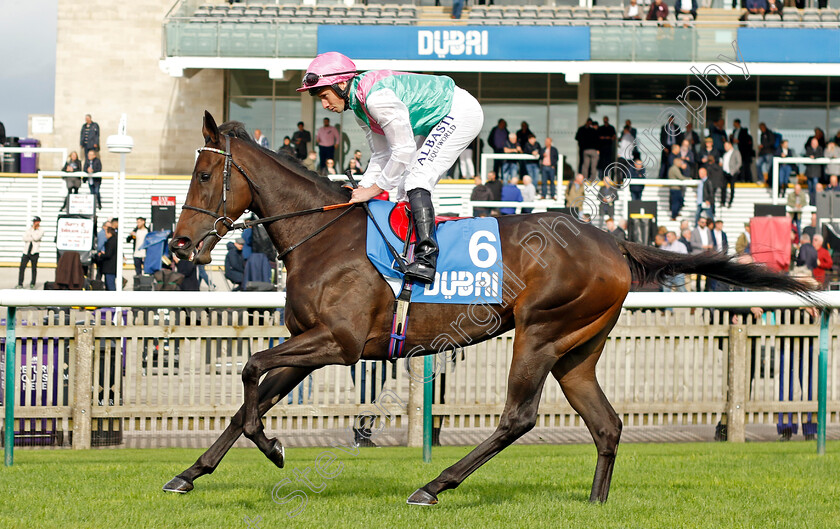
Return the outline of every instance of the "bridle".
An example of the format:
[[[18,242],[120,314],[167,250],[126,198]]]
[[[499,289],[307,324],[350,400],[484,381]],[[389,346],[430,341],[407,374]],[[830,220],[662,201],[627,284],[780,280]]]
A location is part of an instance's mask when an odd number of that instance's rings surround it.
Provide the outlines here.
[[[355,208],[357,203],[346,203],[330,205],[253,220],[249,220],[234,224],[232,219],[227,215],[226,201],[227,193],[230,189],[231,165],[235,167],[245,178],[252,192],[259,190],[259,186],[255,184],[245,171],[233,158],[230,148],[230,136],[225,135],[225,150],[208,147],[197,148],[197,153],[210,152],[223,155],[225,159],[223,173],[223,180],[222,197],[219,206],[213,211],[185,204],[182,209],[193,210],[216,218],[212,229],[205,237],[211,235],[221,241],[222,237],[218,232],[217,226],[220,222],[229,231],[241,229],[243,230],[261,224],[265,224],[284,219],[313,213],[322,212],[343,208],[347,209],[324,225],[310,234],[302,240],[279,253],[278,260],[282,260],[286,255],[301,245],[325,230]],[[223,215],[219,216],[220,207]]]
[[[230,136],[225,136],[226,143],[224,150],[208,147],[204,147],[197,149],[196,153],[209,152],[220,154],[225,157],[223,173],[223,178],[222,197],[219,206],[213,211],[189,205],[183,205],[182,209],[192,210],[209,215],[216,218],[212,231],[207,234],[212,235],[221,240],[222,236],[218,232],[217,226],[220,222],[228,231],[236,229],[232,219],[228,217],[226,205],[227,193],[230,189],[231,164],[243,175],[253,192],[260,188],[251,179],[240,165],[234,161],[230,149]],[[222,210],[222,216],[218,216],[220,207]]]

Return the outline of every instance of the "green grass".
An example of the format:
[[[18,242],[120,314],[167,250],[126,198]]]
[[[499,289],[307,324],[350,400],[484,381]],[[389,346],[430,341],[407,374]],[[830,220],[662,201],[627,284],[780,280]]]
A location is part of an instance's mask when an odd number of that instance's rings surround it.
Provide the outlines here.
[[[276,469],[255,449],[233,449],[214,474],[196,480],[196,489],[187,495],[164,494],[160,488],[170,478],[191,464],[202,451],[190,449],[145,449],[70,451],[16,451],[14,467],[0,469],[0,528],[248,528],[245,518],[261,517],[260,529],[291,527],[323,528],[552,527],[596,529],[709,528],[825,528],[840,527],[840,441],[827,444],[828,455],[818,458],[813,442],[744,444],[626,444],[620,450],[608,504],[591,506],[588,501],[595,460],[594,446],[514,446],[504,451],[467,479],[459,489],[440,494],[440,504],[432,507],[406,506],[405,501],[410,494],[469,451],[468,447],[435,448],[431,465],[422,463],[420,449],[398,448],[362,449],[357,457],[334,449],[343,468],[336,478],[326,481],[316,476],[312,482],[325,488],[318,494],[308,491],[308,505],[295,519],[286,514],[300,503],[296,500],[281,506],[272,500],[272,487],[284,478],[295,478],[293,470],[315,469],[315,459],[325,449],[288,449],[286,469]],[[302,486],[284,486],[281,497]]]

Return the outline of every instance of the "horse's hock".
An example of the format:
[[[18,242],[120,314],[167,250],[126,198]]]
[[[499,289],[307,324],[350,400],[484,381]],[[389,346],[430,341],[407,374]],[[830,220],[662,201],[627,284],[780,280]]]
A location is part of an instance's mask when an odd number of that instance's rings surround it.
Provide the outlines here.
[[[262,312],[260,319],[247,311],[189,312],[129,311],[124,325],[85,311],[50,312],[18,309],[16,383],[16,444],[23,446],[70,446],[78,448],[109,444],[137,447],[177,446],[204,447],[213,442],[243,402],[241,371],[251,354],[270,347],[288,336],[277,312]],[[815,369],[819,328],[796,310],[775,318],[786,325],[729,325],[730,315],[678,310],[674,312],[624,312],[609,339],[597,370],[598,380],[627,428],[684,425],[727,425],[729,441],[743,441],[748,424],[779,424],[780,415],[794,414],[794,422],[816,422],[817,400]],[[355,416],[370,414],[379,416],[377,445],[419,445],[421,438],[408,422],[419,414],[408,412],[422,402],[422,384],[413,383],[401,359],[395,366],[388,362],[365,362],[352,369],[338,365],[319,369],[289,396],[283,396],[265,418],[266,430],[289,446],[320,446],[345,441]],[[471,444],[497,426],[504,404],[513,337],[512,332],[446,356],[434,383],[434,424],[443,428],[443,442]],[[545,385],[536,427],[545,442],[589,441],[582,422],[555,384]],[[840,423],[840,361],[835,353],[828,368],[828,426]],[[838,337],[838,312],[832,314],[831,335]]]

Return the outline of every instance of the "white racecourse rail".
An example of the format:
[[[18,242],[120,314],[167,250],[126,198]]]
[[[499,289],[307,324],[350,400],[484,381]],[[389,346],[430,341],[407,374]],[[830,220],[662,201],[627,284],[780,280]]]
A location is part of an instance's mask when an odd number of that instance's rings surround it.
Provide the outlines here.
[[[24,398],[11,410],[21,426],[51,424],[65,447],[73,430],[73,448],[91,446],[91,427],[117,428],[126,446],[207,446],[221,433],[242,402],[241,368],[253,353],[270,347],[289,335],[276,309],[285,305],[284,293],[156,292],[91,292],[0,290],[0,305],[17,311],[15,340],[17,353],[7,373],[46,373],[60,382],[39,388],[40,380],[15,376],[12,396]],[[840,425],[840,356],[832,355],[827,382],[818,389],[816,376],[797,376],[814,371],[820,327],[798,309],[805,303],[790,294],[759,293],[630,293],[624,311],[609,338],[597,370],[599,382],[627,426],[691,424],[713,426],[721,420],[728,422],[729,440],[744,441],[744,423],[772,424],[784,417],[796,416],[796,422],[812,422],[818,411],[817,392],[826,391],[829,414],[823,424]],[[401,360],[396,367],[382,361],[357,364],[354,374],[345,366],[326,366],[293,391],[291,404],[284,395],[266,417],[266,430],[309,444],[328,442],[323,433],[345,430],[359,413],[370,413],[386,394],[392,398],[382,405],[391,415],[377,442],[399,445],[413,442],[412,425],[422,425],[422,414],[407,402],[422,402],[422,384],[413,383]],[[446,375],[435,379],[432,412],[443,429],[495,428],[503,409],[514,332],[510,332],[465,348],[466,354],[435,355],[436,372]],[[557,428],[583,425],[566,401],[558,385],[549,381],[542,395],[537,426]],[[773,307],[775,317],[752,323],[733,320],[726,308]],[[116,305],[135,308],[123,312],[124,321],[76,307],[112,307]],[[835,310],[829,334],[832,349],[840,342],[840,318]],[[664,307],[708,307],[718,311],[644,311]],[[840,292],[819,294],[826,305],[840,308]],[[66,307],[69,317],[59,316],[56,307]],[[251,310],[225,311],[237,307]]]

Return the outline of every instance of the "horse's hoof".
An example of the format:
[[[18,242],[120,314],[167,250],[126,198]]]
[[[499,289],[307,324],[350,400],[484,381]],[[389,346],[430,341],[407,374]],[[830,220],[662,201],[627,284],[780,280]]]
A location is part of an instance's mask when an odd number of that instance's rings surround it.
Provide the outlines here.
[[[433,495],[429,492],[422,488],[415,491],[407,500],[407,504],[412,505],[417,505],[428,506],[433,505],[438,503],[438,499]]]
[[[282,469],[284,467],[285,459],[285,449],[281,443],[275,438],[272,442],[271,446],[266,454],[269,460],[273,462],[277,467]]]
[[[184,479],[180,477],[176,476],[165,485],[164,484],[163,491],[166,492],[172,492],[177,493],[184,494],[194,489],[193,483]]]

